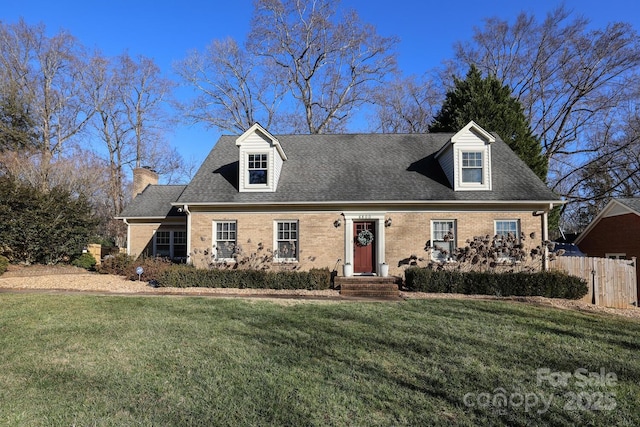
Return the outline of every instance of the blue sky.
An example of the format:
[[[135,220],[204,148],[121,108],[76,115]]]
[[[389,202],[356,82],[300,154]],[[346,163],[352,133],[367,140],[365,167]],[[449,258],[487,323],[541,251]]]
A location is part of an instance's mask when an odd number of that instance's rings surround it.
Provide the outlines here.
[[[0,20],[10,24],[22,17],[30,24],[44,23],[51,35],[61,29],[67,30],[89,48],[97,48],[107,55],[117,55],[126,51],[133,56],[141,54],[153,58],[165,73],[171,77],[171,62],[184,58],[190,49],[203,49],[211,40],[230,36],[241,42],[247,34],[253,9],[253,0],[105,0],[0,0]],[[453,43],[470,39],[474,26],[482,27],[483,18],[496,16],[511,21],[521,10],[541,17],[562,2],[542,0],[461,0],[451,1],[411,0],[342,0],[342,7],[355,9],[363,21],[373,24],[381,35],[394,35],[399,37],[399,65],[405,74],[420,74],[439,65],[444,60],[451,57]],[[608,22],[621,21],[629,22],[640,32],[640,3],[635,0],[567,0],[563,3],[569,9],[590,19],[594,27],[603,28]],[[220,135],[218,131],[184,126],[166,137],[187,160],[192,159],[199,163],[203,160]]]

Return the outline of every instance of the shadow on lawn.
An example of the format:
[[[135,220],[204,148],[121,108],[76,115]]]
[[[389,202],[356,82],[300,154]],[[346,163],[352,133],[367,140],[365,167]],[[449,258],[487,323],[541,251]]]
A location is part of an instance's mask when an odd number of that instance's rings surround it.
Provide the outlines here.
[[[449,301],[445,303],[357,304],[305,307],[289,307],[285,322],[279,311],[262,310],[258,316],[244,320],[244,327],[238,332],[247,340],[255,343],[266,358],[275,362],[278,370],[289,372],[301,369],[329,387],[331,394],[345,394],[358,401],[360,405],[350,409],[366,419],[368,410],[381,411],[392,420],[409,418],[410,422],[445,422],[445,412],[475,423],[526,424],[531,422],[530,414],[511,411],[505,414],[482,408],[465,407],[462,399],[466,392],[490,392],[498,387],[520,387],[538,391],[536,369],[543,368],[572,372],[579,367],[597,371],[601,365],[619,374],[623,380],[637,383],[640,377],[637,369],[627,362],[634,355],[635,345],[630,339],[639,331],[631,331],[622,339],[607,339],[616,332],[616,325],[608,326],[582,318],[589,327],[572,325],[576,314],[529,307],[510,307],[507,303]],[[547,413],[538,415],[540,422],[552,424],[572,424],[609,419],[610,413],[568,413],[557,405]],[[609,345],[623,346],[624,352],[604,360],[588,351],[579,350],[585,346],[594,345],[599,354],[611,354],[602,347]],[[508,336],[501,336],[494,331],[504,332]],[[591,342],[594,331],[597,341]]]

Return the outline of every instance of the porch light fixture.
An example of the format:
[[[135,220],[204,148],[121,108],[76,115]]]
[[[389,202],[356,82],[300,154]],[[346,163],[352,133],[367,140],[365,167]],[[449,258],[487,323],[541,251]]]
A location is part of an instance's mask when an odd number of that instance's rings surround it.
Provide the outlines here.
[[[341,221],[342,220],[338,219],[333,222],[334,227],[338,228],[339,227],[341,226]]]
[[[386,221],[384,222],[385,226],[386,227],[390,227],[392,224],[392,220],[390,217],[384,220]]]

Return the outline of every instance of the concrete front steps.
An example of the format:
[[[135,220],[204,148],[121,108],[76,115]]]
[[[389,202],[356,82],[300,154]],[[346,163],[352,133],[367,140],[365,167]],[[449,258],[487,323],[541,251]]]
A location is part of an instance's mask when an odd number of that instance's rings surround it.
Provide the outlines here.
[[[361,276],[353,276],[349,277],[339,276],[335,277],[334,282],[335,286],[340,287],[340,296],[351,297],[358,297],[384,299],[398,299],[400,296],[399,289],[399,285],[401,278],[392,276],[388,277],[383,277],[371,275],[363,275]]]

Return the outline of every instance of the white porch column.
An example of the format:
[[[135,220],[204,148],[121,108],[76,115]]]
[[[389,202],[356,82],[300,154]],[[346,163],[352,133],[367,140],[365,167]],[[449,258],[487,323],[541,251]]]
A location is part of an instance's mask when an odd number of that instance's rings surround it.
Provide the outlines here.
[[[366,211],[353,211],[342,213],[345,219],[344,246],[345,250],[344,257],[344,263],[354,263],[353,256],[354,248],[353,221],[374,221],[376,224],[376,234],[374,243],[376,247],[376,260],[377,264],[385,262],[385,217],[386,213],[378,211],[374,212]],[[374,269],[378,274],[379,265],[375,265]]]

